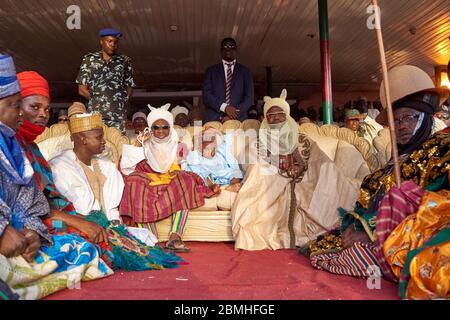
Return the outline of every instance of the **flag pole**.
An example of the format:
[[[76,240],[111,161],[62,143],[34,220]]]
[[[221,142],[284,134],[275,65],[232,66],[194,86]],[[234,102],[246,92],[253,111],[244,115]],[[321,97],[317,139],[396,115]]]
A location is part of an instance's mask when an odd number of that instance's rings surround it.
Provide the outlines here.
[[[400,187],[401,181],[401,177],[399,160],[394,121],[393,112],[390,93],[390,88],[388,74],[388,70],[386,60],[385,52],[381,27],[381,22],[380,13],[378,5],[377,0],[372,0],[372,4],[375,10],[375,17],[376,31],[379,50],[381,64],[382,68],[383,80],[386,95],[388,123],[389,127],[391,140],[392,150],[392,154],[394,165],[394,176],[397,187]]]

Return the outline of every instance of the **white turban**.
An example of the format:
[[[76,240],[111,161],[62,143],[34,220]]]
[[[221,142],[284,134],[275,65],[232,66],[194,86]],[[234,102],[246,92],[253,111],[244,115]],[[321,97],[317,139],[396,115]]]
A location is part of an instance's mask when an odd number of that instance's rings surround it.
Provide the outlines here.
[[[147,117],[147,119],[148,127],[151,128],[152,124],[157,120],[161,119],[165,120],[169,123],[172,132],[172,130],[174,123],[174,119],[173,115],[167,110],[170,108],[170,104],[165,104],[167,105],[164,105],[159,108],[155,108],[150,105],[148,105],[148,106],[151,111]]]
[[[273,106],[277,106],[281,108],[288,117],[290,114],[290,106],[287,102],[286,100],[287,96],[287,92],[286,89],[283,89],[281,94],[280,97],[270,98],[272,97],[266,96],[264,97],[264,101],[265,103],[263,109],[264,117],[266,117],[267,113]]]
[[[151,111],[147,118],[147,122],[150,129],[155,121],[162,119],[168,122],[170,129],[169,135],[163,139],[159,139],[152,135],[143,145],[146,158],[148,163],[155,172],[162,173],[166,173],[176,160],[178,144],[178,135],[176,131],[173,127],[174,123],[173,115],[167,110],[171,107],[169,103],[159,108],[154,108],[148,105]]]
[[[146,117],[145,113],[141,112],[135,112],[137,113],[133,114],[132,118],[132,122],[133,122],[138,118],[140,118],[147,119],[147,115]]]
[[[264,97],[265,104],[264,107],[264,115],[265,117],[260,126],[259,140],[262,146],[271,152],[271,154],[278,155],[288,155],[294,152],[298,145],[299,134],[298,131],[298,125],[294,119],[290,115],[290,107],[286,100],[287,94],[286,89],[283,89],[279,98]],[[281,107],[286,116],[286,120],[283,124],[278,124],[279,128],[271,128],[266,117],[268,111],[275,106]]]
[[[174,119],[175,119],[177,115],[181,114],[185,114],[188,115],[189,111],[190,110],[185,107],[184,107],[177,105],[176,107],[172,109],[171,114],[172,114]]]

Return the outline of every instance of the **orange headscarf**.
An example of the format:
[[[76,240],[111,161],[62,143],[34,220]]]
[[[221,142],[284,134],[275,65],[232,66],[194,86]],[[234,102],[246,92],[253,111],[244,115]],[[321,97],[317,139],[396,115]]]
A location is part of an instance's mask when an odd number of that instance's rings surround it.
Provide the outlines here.
[[[17,74],[17,78],[18,78],[21,90],[21,94],[22,98],[24,98],[33,95],[41,95],[50,98],[49,90],[49,86],[47,80],[42,77],[41,75],[34,71],[25,71]]]

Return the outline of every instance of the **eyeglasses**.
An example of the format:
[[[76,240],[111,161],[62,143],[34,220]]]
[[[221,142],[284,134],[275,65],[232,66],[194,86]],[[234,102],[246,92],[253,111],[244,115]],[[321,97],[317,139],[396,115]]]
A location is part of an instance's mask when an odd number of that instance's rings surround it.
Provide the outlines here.
[[[151,125],[153,126],[151,127],[153,131],[156,131],[162,129],[162,130],[166,130],[170,129],[170,126],[166,125],[162,126],[155,125]]]
[[[228,44],[227,45],[223,45],[222,48],[225,49],[236,49],[236,45],[232,45]]]
[[[273,113],[267,113],[267,115],[265,116],[270,117],[274,117],[276,116],[280,117],[284,117],[287,115],[283,112],[275,112]]]
[[[411,125],[414,123],[415,119],[417,119],[419,118],[419,114],[414,114],[410,115],[406,115],[403,117],[399,119],[394,119],[394,123],[396,126],[400,126],[403,122],[406,125]]]

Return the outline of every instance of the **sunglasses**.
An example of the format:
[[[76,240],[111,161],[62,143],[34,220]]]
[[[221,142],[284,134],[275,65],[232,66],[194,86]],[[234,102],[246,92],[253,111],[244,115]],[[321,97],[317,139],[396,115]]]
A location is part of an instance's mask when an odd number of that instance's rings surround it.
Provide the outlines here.
[[[166,130],[170,129],[170,126],[166,125],[162,126],[155,125],[151,125],[153,126],[151,127],[153,131],[159,130],[161,130],[159,129]]]

